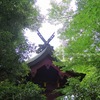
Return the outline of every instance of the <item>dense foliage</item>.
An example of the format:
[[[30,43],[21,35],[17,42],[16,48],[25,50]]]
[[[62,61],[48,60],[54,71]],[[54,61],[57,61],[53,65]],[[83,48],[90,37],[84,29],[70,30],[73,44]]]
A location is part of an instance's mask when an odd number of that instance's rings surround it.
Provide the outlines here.
[[[44,100],[45,98],[46,97],[40,94],[43,92],[43,89],[41,89],[36,85],[30,82],[29,82],[26,84],[22,84],[16,85],[7,81],[3,81],[5,82],[1,82],[0,87],[0,100]]]
[[[35,7],[34,0],[0,0],[0,100],[29,100],[37,100],[41,98],[42,98],[41,91],[38,86],[37,86],[32,83],[23,84],[21,84],[25,82],[25,77],[29,72],[29,70],[25,63],[23,62],[26,57],[27,57],[27,53],[32,51],[32,45],[29,45],[27,39],[25,39],[24,34],[24,29],[27,28],[33,29],[33,30],[40,26],[40,21],[39,17],[40,17],[39,13]],[[20,84],[20,85],[17,84],[21,83]],[[34,45],[33,46],[34,48]],[[9,81],[6,81],[7,80]]]
[[[16,0],[18,1],[12,0],[1,0],[0,3],[0,47],[1,45],[0,50],[0,80],[3,80],[7,78],[12,78],[12,76],[15,80],[15,76],[22,74],[24,75],[23,71],[24,69],[21,64],[22,60],[23,61],[27,54],[26,54],[29,48],[29,46],[24,36],[23,31],[25,28],[29,28],[33,25],[35,25],[38,21],[39,23],[38,17],[39,15],[37,11],[33,6],[34,2],[33,1],[25,0]],[[25,73],[26,75],[26,70]]]
[[[63,48],[64,61],[63,64],[66,67],[62,67],[62,70],[66,71],[69,70],[73,70],[77,72],[85,73],[86,75],[82,82],[78,81],[78,79],[69,79],[69,86],[65,86],[65,88],[61,89],[61,90],[65,97],[66,95],[70,98],[73,94],[75,99],[76,100],[99,100],[100,98],[100,72],[99,74],[100,70],[100,17],[99,19],[100,13],[100,9],[99,4],[100,6],[100,2],[99,0],[93,1],[95,0],[76,0],[77,8],[77,9],[74,13],[70,22],[67,26],[64,32],[61,33],[61,38],[66,41],[67,41],[67,43]],[[61,57],[60,50],[58,56]],[[66,16],[67,18],[67,15]],[[59,63],[58,64],[59,66]]]

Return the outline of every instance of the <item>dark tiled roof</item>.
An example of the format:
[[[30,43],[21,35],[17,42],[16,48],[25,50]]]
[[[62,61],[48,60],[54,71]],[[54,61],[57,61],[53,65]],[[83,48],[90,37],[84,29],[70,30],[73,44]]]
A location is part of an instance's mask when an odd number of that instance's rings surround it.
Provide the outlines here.
[[[53,50],[51,46],[47,46],[45,49],[36,56],[31,59],[27,61],[28,66],[30,66],[30,67],[36,64],[46,57],[48,55],[52,55],[52,52]]]

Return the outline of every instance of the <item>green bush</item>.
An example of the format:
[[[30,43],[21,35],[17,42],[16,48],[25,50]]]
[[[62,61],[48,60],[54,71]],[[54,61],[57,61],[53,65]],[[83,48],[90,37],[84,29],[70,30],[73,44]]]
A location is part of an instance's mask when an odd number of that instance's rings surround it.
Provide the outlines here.
[[[74,100],[100,100],[100,81],[96,82],[97,81],[93,82],[92,80],[80,82],[77,78],[72,78],[68,79],[68,81],[69,85],[67,85],[63,88],[58,91],[61,91],[62,94],[65,94],[63,96],[58,98],[58,100],[60,100],[60,99],[65,97],[66,95],[68,99],[69,100],[73,100],[72,97],[73,95]]]
[[[16,86],[16,85],[7,81],[4,81],[0,83],[0,100],[45,100],[46,99],[44,95],[42,95],[43,89],[39,88],[38,86],[31,82],[29,82],[26,84],[20,84]]]

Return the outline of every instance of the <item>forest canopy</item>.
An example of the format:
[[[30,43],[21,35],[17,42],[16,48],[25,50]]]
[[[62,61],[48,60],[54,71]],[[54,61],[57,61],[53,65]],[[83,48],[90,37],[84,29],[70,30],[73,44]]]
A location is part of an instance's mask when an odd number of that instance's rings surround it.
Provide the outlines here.
[[[86,74],[85,78],[81,81],[81,82],[74,78],[70,79],[69,80],[69,86],[66,86],[62,89],[61,90],[62,93],[70,99],[73,94],[75,99],[76,100],[99,100],[100,98],[100,55],[100,17],[99,19],[100,13],[100,9],[99,4],[100,6],[100,2],[99,0],[93,1],[95,0],[76,0],[76,5],[77,9],[74,11],[69,9],[68,5],[70,5],[71,1],[67,0],[62,0],[59,4],[55,2],[51,3],[53,8],[50,11],[50,19],[51,19],[56,22],[61,23],[63,23],[63,29],[59,30],[60,38],[66,43],[57,50],[56,55],[61,59],[63,59],[62,63],[56,63],[58,62],[54,63],[58,65],[63,65],[62,69],[63,71],[72,70],[78,72],[80,72]],[[55,16],[58,15],[57,17]]]
[[[36,85],[30,82],[27,82],[27,84],[22,84],[25,83],[25,76],[27,76],[29,72],[29,69],[25,63],[24,60],[27,56],[28,53],[32,51],[33,48],[32,47],[28,42],[26,38],[24,36],[23,31],[26,27],[27,28],[34,30],[37,28],[35,27],[40,27],[41,22],[39,18],[40,18],[40,15],[38,10],[35,6],[35,2],[32,0],[0,0],[0,100],[18,100],[18,99],[22,100],[26,100],[30,99],[31,100],[35,100],[44,99],[44,97],[45,96],[41,95],[42,89],[41,89]]]
[[[54,2],[56,1],[52,1],[51,4],[52,7],[49,11],[49,18],[48,20],[50,23],[59,24],[59,23],[63,25],[63,28],[58,31],[58,32],[60,36],[59,37],[65,44],[58,48],[56,54],[58,58],[62,59],[62,62],[55,62],[55,64],[59,66],[63,65],[64,66],[60,69],[65,72],[69,70],[71,70],[77,72],[86,74],[85,78],[81,81],[80,82],[80,78],[72,78],[68,79],[68,84],[70,85],[66,85],[62,88],[58,90],[64,96],[57,98],[63,98],[67,96],[68,100],[70,100],[73,96],[75,100],[99,100],[100,98],[100,1],[98,0],[76,0],[76,10],[73,10],[70,6],[71,2],[75,0],[63,0],[59,3]],[[43,16],[39,14],[39,10],[35,5],[36,0],[0,0],[0,100],[19,100],[17,99],[24,100],[46,100],[45,95],[44,97],[41,93],[45,90],[41,88],[40,88],[35,84],[30,82],[26,82],[25,78],[28,74],[30,70],[24,61],[28,56],[28,52],[29,54],[33,49],[34,51],[34,44],[29,44],[28,40],[24,37],[24,29],[28,28],[29,29],[33,30],[33,31],[40,27],[40,26],[42,22],[41,17]]]

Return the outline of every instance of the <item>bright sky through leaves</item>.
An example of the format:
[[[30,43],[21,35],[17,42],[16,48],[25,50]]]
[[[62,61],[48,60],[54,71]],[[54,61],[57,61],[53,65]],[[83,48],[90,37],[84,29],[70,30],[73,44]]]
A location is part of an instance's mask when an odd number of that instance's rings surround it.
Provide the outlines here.
[[[41,24],[43,25],[42,26],[39,30],[40,32],[47,41],[49,37],[55,32],[55,37],[54,38],[50,43],[53,47],[54,45],[54,48],[58,47],[60,44],[59,39],[57,37],[57,30],[63,26],[61,25],[51,25],[50,23],[46,22]],[[48,12],[48,10],[51,6],[50,5],[50,0],[37,0],[36,6],[37,4],[41,10],[41,12],[39,12],[45,16],[47,16]],[[28,30],[25,31],[25,36],[27,36],[30,42],[32,42],[36,44],[36,45],[41,44],[43,44],[42,40],[38,37],[37,33],[34,32],[34,34],[32,31]]]
[[[49,37],[55,32],[55,37],[54,38],[50,43],[53,47],[54,45],[54,48],[58,47],[60,44],[59,39],[57,37],[57,30],[62,27],[62,24],[58,25],[51,25],[50,23],[46,22],[41,24],[43,25],[42,26],[39,30],[40,32],[47,41]],[[48,13],[48,9],[51,8],[50,4],[50,0],[37,0],[36,6],[37,5],[38,5],[41,11],[40,13],[44,15],[45,17],[49,16],[47,15]],[[29,30],[25,30],[25,36],[27,36],[30,42],[37,44],[35,45],[42,44],[43,44],[42,40],[38,37],[37,33],[34,32],[33,34],[33,32]],[[73,0],[73,2],[71,4],[72,8],[75,9],[76,9],[75,2],[75,0]],[[58,3],[62,1],[63,0],[56,0]]]

